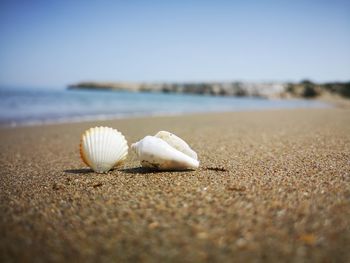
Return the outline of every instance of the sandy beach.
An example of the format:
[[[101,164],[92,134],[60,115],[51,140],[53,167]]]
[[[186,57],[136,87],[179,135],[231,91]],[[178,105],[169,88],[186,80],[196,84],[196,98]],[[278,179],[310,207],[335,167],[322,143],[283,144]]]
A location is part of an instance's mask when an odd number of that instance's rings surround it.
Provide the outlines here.
[[[138,118],[112,121],[11,128],[0,129],[0,262],[286,262],[350,262],[350,108],[327,109],[306,109],[204,114],[168,117]],[[199,170],[183,172],[151,172],[141,169],[135,155],[130,152],[124,167],[105,174],[96,174],[84,166],[79,156],[79,136],[85,129],[97,125],[115,127],[126,136],[129,144],[160,130],[168,130],[185,139],[198,154],[201,162]]]

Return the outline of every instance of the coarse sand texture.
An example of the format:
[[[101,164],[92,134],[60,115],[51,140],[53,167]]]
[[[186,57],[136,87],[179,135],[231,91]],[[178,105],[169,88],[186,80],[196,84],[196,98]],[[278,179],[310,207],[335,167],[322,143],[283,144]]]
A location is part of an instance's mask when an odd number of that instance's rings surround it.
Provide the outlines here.
[[[169,117],[139,118],[111,121],[0,129],[0,262],[350,262],[350,109],[310,109],[204,114]],[[125,135],[129,145],[148,134],[154,134],[160,130],[171,131],[185,140],[198,154],[200,166],[197,170],[182,172],[153,172],[142,168],[134,153],[130,151],[124,166],[105,174],[97,174],[84,165],[79,156],[79,136],[88,128],[101,125],[116,128]]]

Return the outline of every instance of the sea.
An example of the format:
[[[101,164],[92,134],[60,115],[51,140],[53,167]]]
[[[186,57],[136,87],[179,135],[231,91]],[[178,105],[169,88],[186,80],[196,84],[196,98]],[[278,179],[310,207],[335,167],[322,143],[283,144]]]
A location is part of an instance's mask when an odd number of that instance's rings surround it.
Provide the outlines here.
[[[5,127],[10,127],[28,125],[39,125],[55,123],[82,122],[83,121],[104,120],[137,117],[144,116],[156,116],[177,115],[191,113],[218,112],[243,111],[300,108],[316,108],[329,107],[329,105],[318,101],[293,99],[293,100],[268,99],[251,97],[218,97],[207,95],[199,95],[158,93],[94,90],[69,90],[65,88],[9,87],[0,87],[0,126]]]

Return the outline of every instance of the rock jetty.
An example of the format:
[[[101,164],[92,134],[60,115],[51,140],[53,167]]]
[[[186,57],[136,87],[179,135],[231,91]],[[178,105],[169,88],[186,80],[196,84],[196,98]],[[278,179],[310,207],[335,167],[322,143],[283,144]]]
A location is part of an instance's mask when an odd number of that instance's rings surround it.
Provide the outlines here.
[[[350,98],[350,82],[340,83],[341,82],[333,83],[317,84],[305,79],[299,83],[268,82],[264,83],[244,82],[209,82],[187,83],[143,83],[121,82],[82,82],[68,86],[68,89],[116,90],[120,91],[143,92],[183,93],[220,96],[244,96],[268,98],[313,98],[325,94],[334,94]]]

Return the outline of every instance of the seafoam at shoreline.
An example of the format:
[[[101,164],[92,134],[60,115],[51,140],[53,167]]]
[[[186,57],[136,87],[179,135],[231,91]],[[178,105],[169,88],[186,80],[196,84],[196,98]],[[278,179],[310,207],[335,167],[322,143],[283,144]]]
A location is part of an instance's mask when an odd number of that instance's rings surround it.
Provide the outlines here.
[[[239,97],[216,97],[204,95],[140,93],[124,92],[89,91],[50,90],[34,89],[1,89],[0,120],[0,126],[14,127],[21,126],[28,126],[59,123],[65,123],[91,121],[98,121],[150,116],[167,116],[211,112],[223,112],[270,109],[328,107],[328,104],[317,100],[285,99],[270,99]]]
[[[75,116],[52,119],[40,120],[18,121],[6,122],[0,123],[0,129],[34,126],[42,126],[60,124],[79,123],[90,122],[109,121],[125,119],[129,119],[149,117],[164,117],[179,116],[197,114],[223,113],[234,112],[247,112],[258,111],[281,110],[306,109],[313,108],[326,108],[333,107],[333,105],[326,103],[319,104],[306,107],[300,107],[262,108],[258,108],[242,109],[222,111],[218,110],[206,111],[193,111],[171,112],[163,112],[143,113],[115,114],[106,115],[106,114],[97,115]]]

